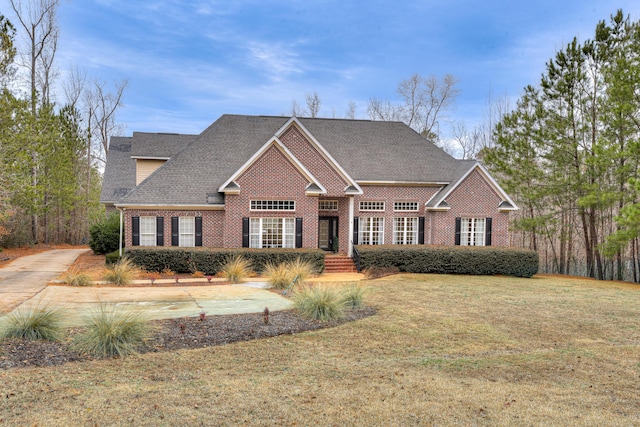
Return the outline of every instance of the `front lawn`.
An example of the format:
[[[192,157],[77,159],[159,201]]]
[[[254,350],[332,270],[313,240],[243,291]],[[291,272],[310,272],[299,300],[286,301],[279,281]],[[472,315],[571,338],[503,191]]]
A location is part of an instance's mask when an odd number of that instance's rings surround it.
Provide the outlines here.
[[[378,309],[374,316],[328,329],[201,349],[139,355],[122,360],[91,361],[46,368],[29,368],[0,371],[2,390],[0,424],[9,425],[387,425],[640,425],[640,285],[557,277],[519,278],[471,276],[397,275],[368,282],[367,304]]]

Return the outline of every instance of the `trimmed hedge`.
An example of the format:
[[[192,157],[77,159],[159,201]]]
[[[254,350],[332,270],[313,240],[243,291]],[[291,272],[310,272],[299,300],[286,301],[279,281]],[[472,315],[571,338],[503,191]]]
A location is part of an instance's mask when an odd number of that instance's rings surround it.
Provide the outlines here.
[[[261,274],[265,264],[270,261],[276,263],[295,261],[298,258],[311,263],[315,272],[320,273],[324,270],[325,251],[318,249],[225,249],[203,248],[146,247],[144,248],[128,248],[125,255],[135,264],[149,272],[159,272],[168,269],[176,273],[192,273],[199,271],[208,275],[215,275],[221,270],[226,258],[239,255],[251,260],[255,272]]]
[[[379,246],[357,246],[361,259],[361,269],[372,267],[397,267],[401,272],[422,273],[480,275],[503,275],[521,277],[531,277],[538,272],[539,260],[537,251],[515,248],[491,247],[443,246],[413,246],[381,245]]]

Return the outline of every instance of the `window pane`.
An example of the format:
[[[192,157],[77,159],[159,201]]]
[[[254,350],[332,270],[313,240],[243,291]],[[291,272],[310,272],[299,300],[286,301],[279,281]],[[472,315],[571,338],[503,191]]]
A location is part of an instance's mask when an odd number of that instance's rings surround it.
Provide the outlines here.
[[[156,217],[140,217],[140,246],[156,246],[157,241],[156,238]]]
[[[179,246],[186,247],[195,247],[195,217],[179,217]]]

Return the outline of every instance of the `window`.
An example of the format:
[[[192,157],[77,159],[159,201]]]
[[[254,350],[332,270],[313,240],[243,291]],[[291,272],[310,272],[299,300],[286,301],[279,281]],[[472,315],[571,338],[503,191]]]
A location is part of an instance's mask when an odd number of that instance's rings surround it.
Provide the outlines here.
[[[195,247],[195,217],[179,217],[179,246],[186,247]]]
[[[460,245],[465,246],[485,246],[485,218],[461,218],[460,237]]]
[[[295,201],[291,200],[251,200],[250,205],[250,210],[257,210],[280,211],[295,211]]]
[[[385,209],[385,202],[383,201],[360,201],[359,204],[359,210],[362,211],[384,211]]]
[[[397,201],[395,202],[394,203],[394,211],[417,211],[419,210],[419,206],[417,201]]]
[[[361,217],[359,220],[359,236],[358,243],[364,245],[380,245],[384,243],[384,218],[373,218]]]
[[[407,218],[394,218],[394,230],[393,243],[396,244],[405,244],[405,245],[418,243],[418,217],[409,217]]]
[[[295,218],[250,218],[250,226],[249,230],[250,236],[250,248],[295,248]]]
[[[338,201],[336,200],[319,200],[319,210],[323,210],[336,211],[338,210]]]
[[[156,217],[146,216],[148,217],[140,217],[140,246],[157,246],[157,238],[156,234],[157,228],[156,221]]]

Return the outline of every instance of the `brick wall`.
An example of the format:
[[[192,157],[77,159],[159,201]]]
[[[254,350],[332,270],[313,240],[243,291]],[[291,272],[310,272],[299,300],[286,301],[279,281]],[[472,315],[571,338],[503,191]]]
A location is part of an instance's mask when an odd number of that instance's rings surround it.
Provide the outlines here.
[[[425,241],[432,244],[453,245],[455,241],[455,218],[459,217],[478,218],[492,218],[492,246],[509,246],[508,226],[509,212],[499,212],[497,208],[502,199],[485,180],[479,171],[474,170],[446,199],[451,207],[450,211],[438,212],[431,212],[427,217],[425,228]]]
[[[125,246],[132,247],[131,224],[131,218],[135,216],[147,216],[164,217],[164,246],[171,246],[171,218],[183,216],[203,217],[203,246],[216,247],[222,247],[224,230],[224,211],[174,210],[151,210],[127,209],[124,213],[124,238]]]
[[[354,216],[362,218],[367,217],[380,217],[384,218],[384,244],[393,244],[393,226],[394,218],[401,217],[425,217],[425,204],[441,187],[390,186],[361,186],[364,194],[360,196],[355,196]],[[359,201],[385,201],[385,212],[359,211]],[[418,202],[418,212],[394,212],[394,202],[402,202],[404,201],[414,201]]]
[[[318,197],[305,196],[305,190],[309,182],[290,162],[279,149],[274,146],[268,150],[236,180],[241,189],[239,194],[225,196],[225,207],[226,215],[224,220],[225,234],[223,243],[225,247],[242,247],[242,217],[303,217],[303,247],[317,247],[318,218],[317,211]],[[250,211],[250,200],[295,200],[295,211]]]

